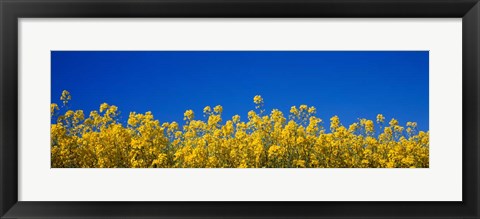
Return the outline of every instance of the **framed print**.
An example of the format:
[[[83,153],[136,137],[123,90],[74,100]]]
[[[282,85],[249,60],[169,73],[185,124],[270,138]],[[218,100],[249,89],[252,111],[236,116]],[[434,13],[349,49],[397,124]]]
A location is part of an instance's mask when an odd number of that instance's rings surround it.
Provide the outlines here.
[[[319,0],[305,1],[278,0],[274,1],[105,1],[74,0],[52,1],[5,1],[1,2],[1,149],[1,216],[6,218],[53,217],[146,218],[186,217],[391,218],[479,218],[479,178],[478,122],[479,6],[477,1],[340,1]]]

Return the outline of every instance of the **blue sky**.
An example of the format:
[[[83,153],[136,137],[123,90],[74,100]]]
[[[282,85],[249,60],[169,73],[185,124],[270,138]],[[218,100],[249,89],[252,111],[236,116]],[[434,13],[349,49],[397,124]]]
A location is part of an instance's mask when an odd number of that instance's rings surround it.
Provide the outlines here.
[[[197,119],[203,118],[202,111],[205,106],[223,105],[224,111],[224,120],[229,119],[238,113],[245,122],[248,111],[254,109],[253,97],[260,94],[264,99],[267,112],[275,108],[287,114],[291,106],[303,104],[315,106],[318,112],[317,116],[325,121],[324,126],[328,128],[330,116],[338,115],[343,125],[347,126],[361,118],[374,119],[379,112],[389,120],[394,116],[403,126],[408,121],[417,121],[420,130],[428,130],[429,118],[429,51],[51,51],[52,78],[51,97],[53,102],[61,104],[59,98],[63,89],[72,93],[71,109],[83,109],[87,114],[93,110],[98,110],[100,104],[104,102],[118,106],[123,120],[127,120],[129,112],[143,113],[150,110],[160,122],[178,121],[183,124],[183,113],[188,109],[194,110]]]

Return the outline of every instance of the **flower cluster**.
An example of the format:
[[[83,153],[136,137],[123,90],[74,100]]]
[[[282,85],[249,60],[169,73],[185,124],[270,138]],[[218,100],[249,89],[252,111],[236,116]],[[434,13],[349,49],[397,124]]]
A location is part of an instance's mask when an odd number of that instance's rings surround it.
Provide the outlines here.
[[[184,114],[184,126],[176,122],[160,123],[150,111],[144,114],[131,112],[125,125],[119,121],[119,112],[116,106],[105,103],[101,104],[99,110],[90,112],[87,117],[82,110],[66,110],[61,114],[62,109],[56,103],[51,103],[51,164],[52,168],[424,168],[429,167],[429,132],[419,131],[415,122],[408,122],[405,127],[399,125],[398,120],[392,119],[386,124],[384,115],[379,114],[375,120],[361,119],[347,127],[342,125],[339,117],[335,116],[331,118],[328,130],[322,126],[323,120],[315,116],[316,108],[308,105],[292,106],[288,117],[278,110],[274,109],[269,114],[265,114],[263,97],[254,96],[255,110],[248,112],[248,118],[243,122],[238,114],[225,121],[222,116],[223,106],[205,107],[203,111],[205,120],[197,119],[193,110],[187,110]],[[64,90],[60,99],[65,107],[71,99],[71,94]]]

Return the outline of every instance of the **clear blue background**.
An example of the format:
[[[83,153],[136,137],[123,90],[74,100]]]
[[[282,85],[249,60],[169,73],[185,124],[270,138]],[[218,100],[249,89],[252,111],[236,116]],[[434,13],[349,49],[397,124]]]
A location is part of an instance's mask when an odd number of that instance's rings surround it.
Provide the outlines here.
[[[104,102],[118,106],[121,112],[123,123],[128,117],[129,112],[140,112],[152,111],[156,119],[165,122],[175,121],[183,123],[183,113],[188,109],[194,110],[196,119],[203,119],[203,107],[208,106],[222,105],[224,109],[224,120],[229,119],[235,114],[239,114],[244,122],[248,111],[254,109],[253,97],[260,94],[264,99],[267,112],[276,107],[287,115],[291,106],[303,104],[315,106],[318,111],[317,115],[325,121],[324,126],[329,128],[329,118],[335,115],[339,116],[343,125],[347,126],[361,118],[374,119],[378,113],[384,114],[388,121],[393,117],[399,120],[402,126],[408,121],[417,121],[420,130],[428,130],[429,118],[429,51],[372,51],[366,52],[350,51],[149,51],[51,51],[52,87],[51,94],[52,102],[61,103],[59,98],[63,89],[72,93],[71,109],[84,109],[87,115],[92,110],[98,110],[100,104]]]

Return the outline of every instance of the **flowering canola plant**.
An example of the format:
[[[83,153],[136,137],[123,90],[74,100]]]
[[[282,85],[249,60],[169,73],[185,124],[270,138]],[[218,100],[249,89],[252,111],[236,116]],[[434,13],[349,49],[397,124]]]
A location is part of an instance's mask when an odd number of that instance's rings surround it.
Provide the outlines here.
[[[384,116],[379,113],[375,120],[361,119],[347,127],[341,124],[339,117],[335,116],[331,118],[329,127],[324,128],[322,119],[315,116],[316,107],[304,105],[291,107],[288,117],[275,108],[268,115],[264,109],[264,99],[258,95],[253,98],[255,109],[249,112],[245,122],[237,115],[226,121],[222,117],[223,108],[219,105],[214,107],[206,106],[203,111],[205,120],[198,120],[193,110],[187,110],[184,114],[184,126],[176,122],[160,123],[150,111],[143,114],[131,112],[125,125],[119,122],[119,111],[116,106],[105,103],[101,104],[98,111],[93,111],[87,116],[80,110],[67,110],[62,114],[60,108],[66,107],[72,98],[68,91],[63,91],[61,96],[62,106],[51,103],[51,168],[58,168],[429,168],[429,132],[419,131],[416,122],[407,122],[405,126],[400,126],[398,120],[392,119],[387,123]]]

